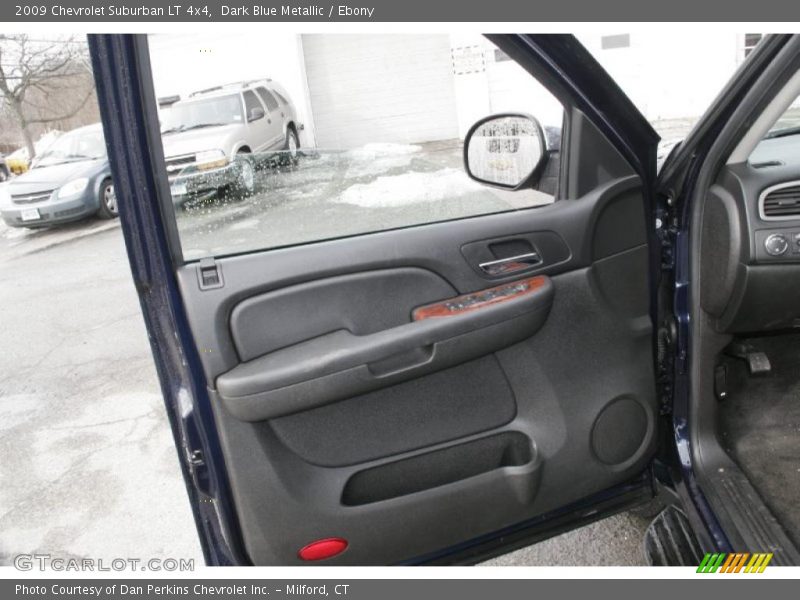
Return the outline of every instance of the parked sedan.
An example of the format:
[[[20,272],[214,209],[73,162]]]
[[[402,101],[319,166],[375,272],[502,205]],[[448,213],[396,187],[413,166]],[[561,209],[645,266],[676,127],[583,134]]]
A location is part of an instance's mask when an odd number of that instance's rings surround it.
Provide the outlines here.
[[[7,225],[13,227],[39,228],[77,220],[94,215],[106,220],[118,217],[116,198],[101,125],[96,124],[77,129],[62,136],[43,153],[34,159],[29,171],[15,178],[0,191],[0,214]]]

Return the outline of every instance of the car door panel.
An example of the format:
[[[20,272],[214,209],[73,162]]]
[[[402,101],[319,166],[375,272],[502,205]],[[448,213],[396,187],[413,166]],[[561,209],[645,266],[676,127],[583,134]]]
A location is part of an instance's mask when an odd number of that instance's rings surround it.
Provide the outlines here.
[[[269,137],[268,150],[274,150],[282,149],[285,141],[285,113],[272,93],[263,86],[258,86],[255,90],[265,108],[269,123]]]
[[[547,524],[578,514],[585,520],[597,506],[622,506],[608,500],[614,489],[641,489],[644,471],[656,448],[656,397],[650,271],[657,253],[648,230],[651,174],[642,164],[655,161],[654,135],[625,99],[570,36],[503,36],[503,50],[558,91],[566,109],[556,203],[544,206],[186,262],[165,176],[145,39],[131,36],[94,36],[91,44],[114,175],[124,193],[120,211],[129,255],[204,551],[212,564],[305,564],[298,551],[317,539],[342,538],[347,550],[325,561],[331,565],[413,563],[447,559],[467,548],[505,549],[509,541],[552,531]],[[532,296],[495,301],[446,317],[436,305],[521,280],[539,281]],[[309,389],[241,404],[239,399],[311,384]],[[347,385],[330,385],[323,379],[358,370]],[[602,113],[580,91],[607,104]]]
[[[238,417],[247,420],[261,420],[295,412],[383,387],[470,360],[528,337],[544,323],[552,300],[552,285],[547,277],[539,276],[536,290],[530,294],[458,316],[413,321],[366,336],[355,335],[346,329],[340,329],[265,355],[241,364],[217,378],[217,388],[228,409]],[[384,301],[392,301],[388,295]]]
[[[329,560],[333,564],[383,564],[408,560],[544,513],[630,478],[641,470],[652,452],[655,436],[655,407],[642,198],[637,177],[615,179],[577,200],[520,212],[497,214],[215,260],[225,286],[201,291],[198,281],[199,262],[180,267],[178,281],[199,348],[216,348],[219,352],[201,352],[247,550],[255,564],[300,564],[297,551],[313,540],[333,536],[348,539],[348,551]],[[545,282],[537,293],[454,316],[413,321],[414,308],[533,276]],[[477,266],[493,251],[515,252],[526,243],[539,254],[542,261],[506,275],[491,276]]]
[[[272,122],[269,111],[257,94],[251,88],[243,91],[242,95],[248,126],[250,133],[250,142],[251,150],[257,153],[269,150],[272,146],[274,134]],[[263,112],[263,116],[257,119],[251,120],[250,110],[254,108],[260,108]]]
[[[456,293],[467,293],[518,279],[521,275],[514,273],[506,277],[490,277],[480,272],[462,255],[462,248],[472,242],[527,236],[526,231],[555,231],[567,247],[568,260],[560,260],[564,250],[556,246],[557,260],[551,262],[548,254],[543,254],[543,262],[524,275],[546,274],[550,276],[592,264],[595,240],[608,239],[610,251],[621,251],[645,243],[642,202],[636,176],[626,176],[603,185],[585,195],[581,201],[556,203],[527,211],[500,213],[473,218],[376,233],[330,241],[216,259],[225,287],[201,290],[198,284],[202,267],[200,262],[187,263],[177,269],[177,276],[198,347],[215,350],[200,353],[206,378],[211,381],[240,364],[230,327],[231,312],[240,302],[270,291],[348,273],[361,273],[390,268],[415,268],[424,269],[444,279]],[[640,230],[636,238],[614,233],[614,228],[604,226],[618,211],[608,210],[619,202],[629,207],[620,218],[635,218],[623,227]],[[420,295],[419,305],[429,302],[425,295]],[[642,222],[642,227],[628,224]],[[296,321],[297,328],[306,326]]]

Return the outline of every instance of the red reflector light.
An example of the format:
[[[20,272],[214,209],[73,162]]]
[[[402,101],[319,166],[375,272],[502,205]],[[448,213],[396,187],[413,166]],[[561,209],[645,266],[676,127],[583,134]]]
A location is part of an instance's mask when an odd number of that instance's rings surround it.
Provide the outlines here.
[[[341,538],[329,538],[312,542],[301,549],[298,553],[298,557],[303,560],[311,561],[327,559],[339,554],[347,548],[348,542]]]

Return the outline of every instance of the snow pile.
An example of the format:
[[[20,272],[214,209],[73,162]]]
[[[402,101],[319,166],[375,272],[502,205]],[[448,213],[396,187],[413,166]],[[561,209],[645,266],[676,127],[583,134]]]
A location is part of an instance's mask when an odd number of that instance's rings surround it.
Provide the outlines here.
[[[422,150],[422,146],[391,143],[371,143],[345,153],[345,158],[352,162],[345,175],[346,179],[378,175],[391,169],[408,167],[415,154]]]
[[[349,151],[346,153],[355,160],[371,160],[388,156],[394,156],[414,154],[421,151],[422,147],[418,145],[412,145],[392,143],[371,143]]]
[[[257,229],[259,225],[260,220],[256,218],[249,218],[233,223],[227,229],[236,231],[240,230]]]
[[[454,168],[448,168],[431,172],[410,172],[399,175],[379,177],[370,183],[353,185],[333,201],[370,208],[396,207],[425,202],[437,202],[473,192],[481,188],[466,177],[464,171]]]

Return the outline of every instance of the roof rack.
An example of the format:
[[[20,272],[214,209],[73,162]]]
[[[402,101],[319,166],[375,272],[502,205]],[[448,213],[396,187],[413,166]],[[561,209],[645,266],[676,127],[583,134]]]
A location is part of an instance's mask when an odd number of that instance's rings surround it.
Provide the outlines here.
[[[223,89],[223,87],[221,86],[215,86],[213,87],[207,88],[193,92],[189,93],[189,97],[193,97],[195,96],[204,94]]]
[[[163,108],[171,105],[177,102],[181,99],[179,95],[172,95],[170,96],[159,97],[157,100],[159,107]]]
[[[248,87],[251,85],[262,82],[271,82],[272,78],[260,78],[256,79],[246,80],[224,84],[207,88],[190,93],[188,97],[192,97],[209,93],[226,89],[237,88],[243,89]]]
[[[235,82],[222,87],[234,87],[239,86],[245,88],[249,86],[257,83],[266,82],[270,82],[273,80],[270,78],[260,78],[256,79],[246,80],[239,82]]]

